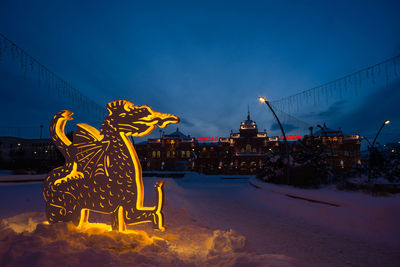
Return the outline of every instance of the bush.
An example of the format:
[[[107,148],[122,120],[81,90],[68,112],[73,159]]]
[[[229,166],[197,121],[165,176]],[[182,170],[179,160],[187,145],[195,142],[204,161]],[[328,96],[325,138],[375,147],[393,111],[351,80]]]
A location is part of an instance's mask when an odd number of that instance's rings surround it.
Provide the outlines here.
[[[281,184],[288,184],[300,187],[317,187],[321,184],[326,183],[332,175],[331,169],[327,162],[327,155],[325,152],[325,147],[317,140],[312,140],[312,142],[298,141],[297,145],[298,145],[300,149],[290,152],[289,160],[290,164],[289,173],[289,180],[286,174],[288,161],[283,153],[279,151],[269,151],[264,159],[262,169],[257,173],[257,177],[266,182]]]

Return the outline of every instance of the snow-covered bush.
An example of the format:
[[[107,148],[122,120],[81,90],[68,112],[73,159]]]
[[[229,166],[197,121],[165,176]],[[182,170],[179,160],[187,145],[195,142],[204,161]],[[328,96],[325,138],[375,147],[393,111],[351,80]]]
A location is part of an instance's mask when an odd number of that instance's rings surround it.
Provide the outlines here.
[[[393,182],[400,182],[400,149],[397,147],[390,147],[390,148],[386,150],[381,153],[384,160],[383,166],[380,169],[382,175],[380,175],[388,180],[388,181]]]
[[[331,169],[327,160],[326,148],[317,140],[312,140],[311,142],[299,141],[293,146],[291,147],[288,161],[286,155],[281,151],[269,151],[264,160],[263,165],[257,177],[267,182],[282,184],[289,184],[301,187],[316,187],[323,183],[327,183],[332,174]],[[287,171],[289,171],[289,175],[287,177]],[[287,165],[289,161],[289,169]]]

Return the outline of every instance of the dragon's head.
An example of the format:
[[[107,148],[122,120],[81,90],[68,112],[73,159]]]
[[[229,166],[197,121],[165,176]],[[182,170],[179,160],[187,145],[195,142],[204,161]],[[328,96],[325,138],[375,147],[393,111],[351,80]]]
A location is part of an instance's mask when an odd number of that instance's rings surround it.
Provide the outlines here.
[[[158,126],[162,128],[167,127],[171,123],[179,123],[179,119],[177,116],[153,111],[148,105],[136,106],[128,100],[117,100],[107,104],[108,115],[105,120],[105,123],[115,131],[124,133],[129,136],[144,136],[150,133]]]

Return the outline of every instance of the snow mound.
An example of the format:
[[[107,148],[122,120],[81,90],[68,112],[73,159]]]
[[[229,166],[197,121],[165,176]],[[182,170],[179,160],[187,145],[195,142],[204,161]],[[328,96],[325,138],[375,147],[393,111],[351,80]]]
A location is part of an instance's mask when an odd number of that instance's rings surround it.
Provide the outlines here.
[[[64,223],[50,224],[46,223],[44,213],[36,212],[27,212],[1,221],[0,228],[0,266],[7,266],[79,266],[95,265],[104,266],[201,266],[245,266],[250,264],[254,266],[299,266],[293,259],[282,255],[259,255],[245,251],[245,237],[232,230],[226,231],[217,230],[213,231],[194,222],[177,225],[163,233],[153,231],[156,235],[150,236],[152,229],[140,230],[129,230],[123,233],[111,231],[109,225],[101,223],[91,223],[86,227],[78,230],[72,223]],[[179,211],[181,222],[188,218],[183,209]]]
[[[123,233],[111,231],[108,225],[101,223],[91,223],[82,229],[77,229],[72,223],[64,223],[50,224],[46,223],[44,213],[25,213],[0,221],[0,266],[86,266],[90,265],[107,266],[246,266],[299,266],[298,262],[293,259],[283,255],[256,254],[245,250],[245,237],[232,230],[226,231],[208,229],[193,221],[189,223],[184,211],[180,209],[180,224],[171,226],[167,231],[162,233],[149,230],[129,230]]]
[[[233,253],[239,251],[240,251],[244,248],[245,244],[245,237],[237,233],[231,229],[230,231],[226,232],[225,232],[218,230],[214,231],[213,234],[212,240],[211,247],[208,253],[210,256],[215,255],[229,253]]]

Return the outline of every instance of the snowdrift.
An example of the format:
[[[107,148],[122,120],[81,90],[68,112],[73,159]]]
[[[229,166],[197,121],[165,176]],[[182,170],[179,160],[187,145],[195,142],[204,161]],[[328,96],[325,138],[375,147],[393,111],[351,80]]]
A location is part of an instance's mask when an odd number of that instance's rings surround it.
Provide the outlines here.
[[[179,208],[174,215],[175,220],[167,231],[163,233],[154,231],[148,228],[141,230],[130,230],[125,233],[112,232],[108,225],[100,223],[90,223],[88,227],[79,230],[70,223],[57,223],[51,225],[44,223],[45,217],[44,213],[32,212],[21,214],[1,221],[0,232],[0,266],[114,266],[250,266],[299,266],[299,262],[284,255],[256,254],[245,250],[245,237],[232,230],[224,231],[208,229],[191,220],[185,210]]]

